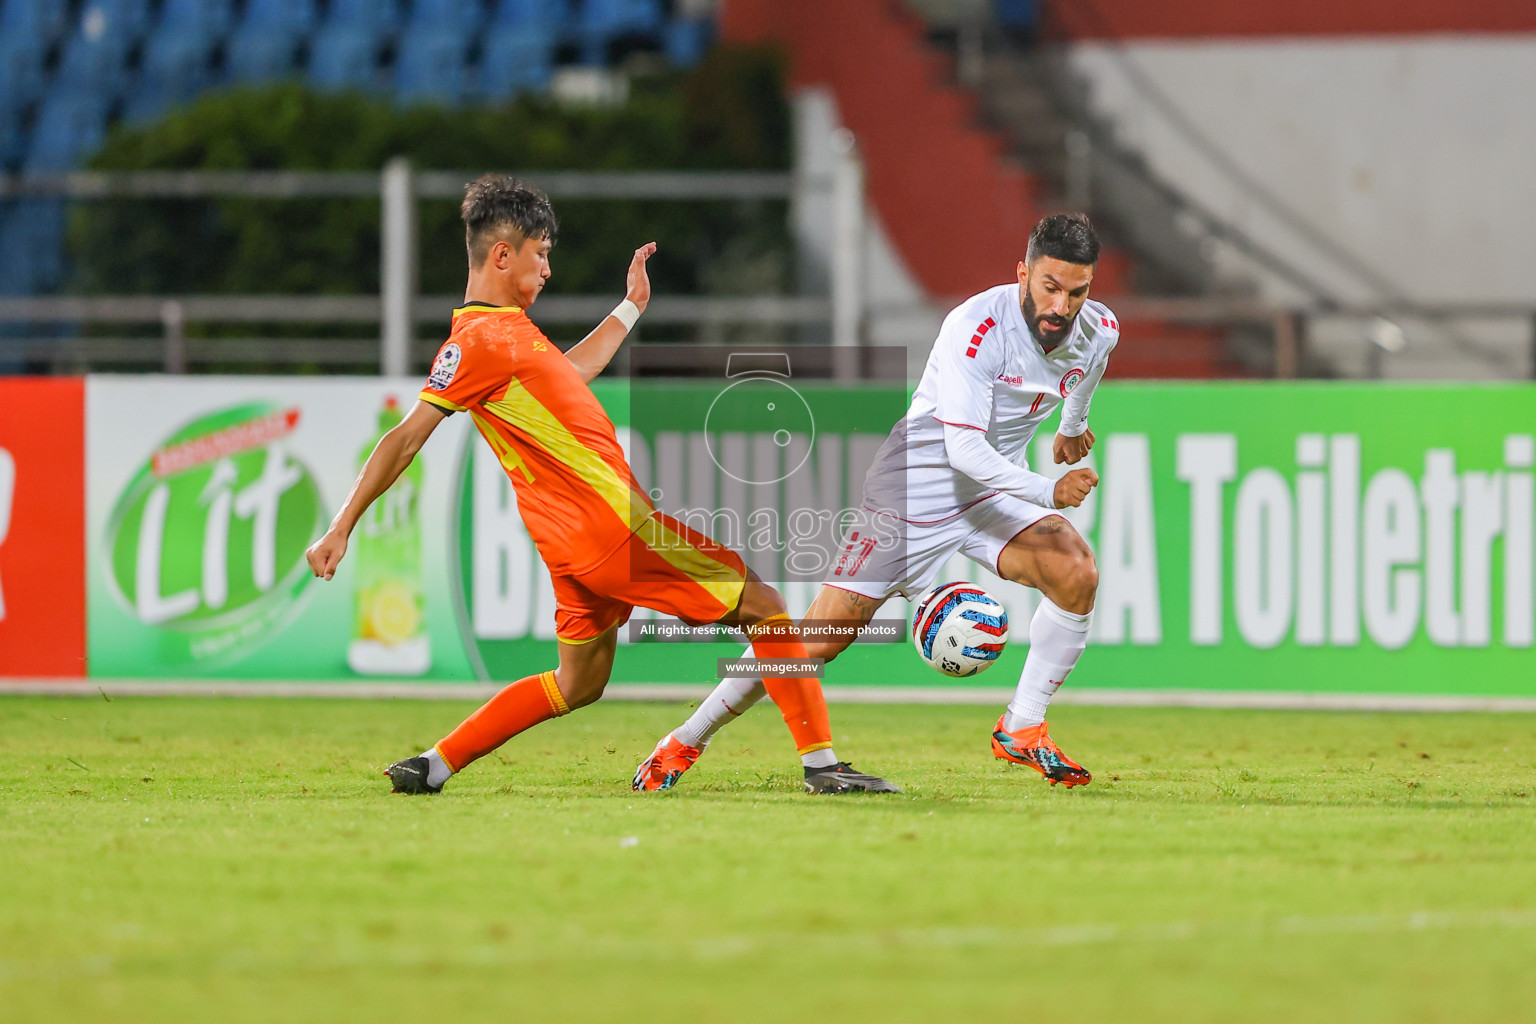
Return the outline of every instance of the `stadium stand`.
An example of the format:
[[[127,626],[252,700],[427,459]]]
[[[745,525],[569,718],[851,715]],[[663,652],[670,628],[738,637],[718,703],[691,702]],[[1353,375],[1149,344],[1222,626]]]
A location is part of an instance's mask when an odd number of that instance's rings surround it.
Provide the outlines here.
[[[225,69],[229,83],[249,83],[288,77],[297,72],[299,57],[319,20],[316,0],[248,0],[244,17],[234,29],[226,46]]]
[[[76,169],[101,142],[113,122],[151,120],[207,89],[299,77],[324,90],[356,89],[393,96],[401,104],[490,101],[548,88],[558,67],[567,64],[609,64],[639,50],[657,52],[679,67],[698,62],[714,33],[708,4],[675,0],[0,0],[0,172],[53,173]],[[63,280],[63,211],[58,201],[35,200],[0,203],[0,295],[53,291]]]
[[[952,59],[930,45],[925,22],[901,5],[850,3],[831,7],[812,0],[736,0],[725,7],[720,28],[723,39],[745,43],[776,42],[788,51],[792,84],[831,88],[845,123],[855,132],[866,161],[869,196],[894,245],[926,292],[940,301],[961,298],[1017,260],[1017,240],[1026,236],[1037,218],[1055,206],[1049,182],[1021,162],[1006,135],[987,127],[978,95],[953,83]],[[1115,357],[1117,377],[1219,378],[1248,375],[1231,355],[1222,332],[1143,320],[1125,334]],[[1134,292],[1141,253],[1123,244],[1106,247],[1099,264],[1093,293],[1109,302]],[[965,244],[939,247],[931,245],[931,222],[908,213],[934,205],[936,183],[942,183],[945,231]],[[1023,18],[1025,5],[1016,5],[1014,16]]]

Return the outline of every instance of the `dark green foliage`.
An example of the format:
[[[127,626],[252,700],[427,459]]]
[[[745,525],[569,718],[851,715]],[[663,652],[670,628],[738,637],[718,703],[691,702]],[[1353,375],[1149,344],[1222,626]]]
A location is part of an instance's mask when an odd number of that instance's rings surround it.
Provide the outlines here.
[[[526,172],[536,185],[540,170],[785,169],[790,161],[788,116],[777,61],[761,51],[720,48],[692,72],[637,79],[625,106],[607,109],[563,107],[533,96],[485,109],[396,108],[386,101],[358,94],[319,94],[295,83],[212,94],[152,125],[118,128],[89,165],[96,170],[306,170],[377,171],[391,156],[406,156],[419,169]],[[111,201],[81,204],[71,220],[74,290],[101,293],[376,293],[379,282],[379,202],[370,198],[310,200]],[[564,201],[553,195],[562,224],[552,289],[558,294],[619,292],[631,250],[649,239],[661,244],[650,270],[658,293],[783,290],[790,265],[783,203]],[[431,295],[461,290],[466,260],[456,202],[421,202],[421,290]],[[735,264],[752,268],[744,286],[732,287]]]

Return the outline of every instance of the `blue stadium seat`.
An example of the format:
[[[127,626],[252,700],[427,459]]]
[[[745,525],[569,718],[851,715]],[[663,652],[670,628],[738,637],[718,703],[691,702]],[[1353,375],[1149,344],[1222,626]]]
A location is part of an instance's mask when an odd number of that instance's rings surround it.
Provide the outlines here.
[[[346,28],[356,31],[384,35],[399,28],[400,12],[398,0],[331,0],[326,28]]]
[[[537,24],[557,34],[569,26],[573,19],[570,0],[495,0],[495,7],[492,16],[492,27],[497,29],[508,27],[526,27]]]
[[[23,155],[26,138],[21,121],[21,107],[14,105],[0,105],[0,172],[12,172],[18,168]]]
[[[378,34],[337,27],[323,30],[314,40],[309,57],[308,76],[312,84],[323,89],[349,89],[378,90],[383,84],[379,69],[379,60],[385,39]]]
[[[569,0],[498,0],[484,36],[476,93],[484,99],[499,100],[523,90],[543,90],[547,88],[553,71],[555,51],[571,20]]]
[[[610,47],[621,39],[640,37],[659,44],[662,38],[665,22],[659,0],[586,0],[582,5],[576,30],[583,62],[590,65],[607,64]]]
[[[241,23],[242,28],[260,27],[271,30],[284,28],[296,31],[311,31],[318,22],[317,0],[247,0],[244,17]]]
[[[409,26],[401,33],[395,70],[396,97],[405,103],[426,102],[450,105],[461,103],[469,92],[468,60],[474,38],[480,29],[485,15],[482,0],[417,0],[412,8]]]
[[[0,107],[15,106],[30,102],[41,96],[46,86],[44,67],[47,50],[64,32],[68,19],[68,5],[57,0],[0,0]]]
[[[39,97],[44,90],[46,81],[44,70],[46,44],[31,36],[15,35],[0,35],[0,108],[16,108]]]
[[[210,36],[221,35],[229,30],[234,20],[234,5],[232,0],[164,0],[156,27],[157,34],[168,32],[195,33]]]
[[[62,282],[64,217],[63,203],[57,200],[29,200],[9,205],[10,209],[0,216],[0,251],[6,255],[0,262],[0,294],[34,294],[56,288]]]
[[[125,116],[133,120],[145,120],[157,117],[170,106],[187,101],[214,83],[212,60],[214,52],[233,21],[232,0],[167,0],[146,43],[137,79],[131,87]]]
[[[88,36],[104,34],[137,38],[149,29],[151,22],[151,0],[87,0],[80,9],[78,23],[78,33]]]
[[[489,100],[499,100],[522,91],[542,91],[548,88],[553,72],[556,40],[554,33],[536,26],[525,28],[510,27],[491,30],[486,36],[481,56],[476,89],[476,95]]]
[[[225,75],[235,82],[252,82],[287,77],[295,73],[297,56],[303,42],[311,36],[318,20],[315,0],[248,0],[243,21],[236,28],[226,45]]]
[[[58,86],[46,99],[40,108],[23,163],[24,170],[29,173],[57,173],[71,170],[100,145],[105,135],[110,102],[102,93],[80,89],[72,84]]]
[[[376,90],[384,86],[379,67],[380,56],[398,28],[399,12],[395,0],[333,0],[326,23],[314,38],[310,52],[308,72],[312,83],[322,88]]]
[[[713,23],[706,19],[674,19],[666,26],[665,41],[665,51],[669,61],[676,66],[689,67],[697,64],[707,50],[713,38]]]
[[[403,40],[395,65],[395,88],[397,99],[404,103],[430,103],[455,106],[463,101],[468,91],[468,78],[466,71],[469,43],[468,36],[457,31],[419,31],[407,33]]]
[[[68,21],[69,5],[59,0],[0,0],[0,39],[13,39],[25,37],[45,45],[63,32]]]
[[[96,91],[115,97],[121,95],[127,83],[127,57],[149,25],[149,0],[92,0],[81,9],[76,29],[67,41],[56,80],[80,91]]]
[[[483,0],[416,0],[411,10],[409,26],[411,30],[432,30],[461,33],[467,36],[480,28],[485,16]]]

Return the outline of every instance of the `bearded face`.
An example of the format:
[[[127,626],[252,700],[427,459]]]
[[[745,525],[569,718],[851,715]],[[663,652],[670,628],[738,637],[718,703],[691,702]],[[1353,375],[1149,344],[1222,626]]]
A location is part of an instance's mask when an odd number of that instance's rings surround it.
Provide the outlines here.
[[[1064,341],[1069,336],[1078,314],[1087,298],[1093,275],[1092,265],[1075,264],[1043,256],[1037,258],[1031,267],[1020,263],[1019,274],[1023,294],[1022,308],[1030,333],[1045,351],[1049,351]]]

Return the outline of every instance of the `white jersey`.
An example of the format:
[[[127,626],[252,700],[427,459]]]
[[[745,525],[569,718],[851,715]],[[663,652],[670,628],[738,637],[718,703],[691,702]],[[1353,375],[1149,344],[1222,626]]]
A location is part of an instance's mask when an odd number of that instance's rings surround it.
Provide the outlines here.
[[[1085,301],[1067,339],[1047,354],[1029,331],[1021,306],[1021,285],[1014,282],[979,293],[954,308],[944,320],[906,416],[897,423],[875,457],[865,481],[864,502],[870,509],[889,512],[911,522],[931,522],[952,516],[997,492],[951,467],[944,441],[945,423],[982,429],[999,454],[1027,469],[1026,449],[1040,424],[1063,404],[1060,433],[1076,437],[1086,430],[1090,400],[1119,336],[1119,322],[1101,302]]]

